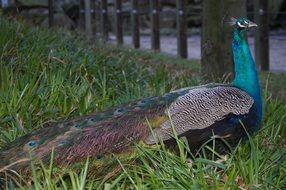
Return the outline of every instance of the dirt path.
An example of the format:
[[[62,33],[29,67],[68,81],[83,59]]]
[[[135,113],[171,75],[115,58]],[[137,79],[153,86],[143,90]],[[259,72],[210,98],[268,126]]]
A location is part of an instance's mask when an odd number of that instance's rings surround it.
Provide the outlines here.
[[[286,31],[281,31],[279,32],[271,32],[270,35],[269,39],[270,47],[270,70],[274,72],[286,72]],[[200,35],[193,35],[189,37],[188,38],[188,58],[191,59],[200,59],[201,53],[200,51],[201,39]],[[178,54],[177,53],[177,42],[176,37],[168,36],[162,36],[161,39],[161,50],[162,52],[174,55]],[[151,47],[150,36],[141,36],[141,47],[146,49],[150,49]],[[254,39],[253,37],[249,37],[249,44],[253,54],[254,50]],[[125,36],[124,39],[124,43],[130,45],[132,44],[132,40],[131,36]]]

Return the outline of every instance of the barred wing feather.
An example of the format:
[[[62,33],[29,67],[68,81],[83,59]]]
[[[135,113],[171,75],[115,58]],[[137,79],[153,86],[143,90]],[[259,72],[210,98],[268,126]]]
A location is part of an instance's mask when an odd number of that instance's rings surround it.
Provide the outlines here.
[[[227,115],[231,114],[238,115],[243,115],[248,113],[254,102],[253,98],[245,92],[236,87],[230,86],[215,86],[213,87],[203,86],[199,88],[194,88],[190,89],[187,93],[179,97],[165,110],[165,114],[170,114],[171,121],[165,121],[159,128],[154,129],[154,135],[149,136],[144,142],[148,144],[153,144],[159,141],[159,138],[164,141],[172,138],[172,131],[171,122],[172,122],[177,134],[182,134],[190,130],[199,129],[204,129],[212,125],[216,122],[224,119]]]

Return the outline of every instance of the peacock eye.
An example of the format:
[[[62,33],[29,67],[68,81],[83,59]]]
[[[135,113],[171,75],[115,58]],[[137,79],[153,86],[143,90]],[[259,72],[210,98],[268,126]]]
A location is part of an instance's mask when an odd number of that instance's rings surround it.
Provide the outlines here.
[[[239,27],[244,28],[245,27],[245,23],[243,21],[243,23],[239,21],[238,20],[237,24]]]
[[[101,160],[103,157],[104,156],[100,154],[96,156],[97,161],[98,160]]]
[[[28,141],[28,146],[31,148],[35,148],[38,144],[38,142],[34,140],[33,140],[29,142]]]
[[[125,110],[122,108],[120,108],[115,111],[119,112],[123,112]]]
[[[68,141],[64,139],[62,140],[60,140],[59,143],[60,146],[65,145],[69,142]]]

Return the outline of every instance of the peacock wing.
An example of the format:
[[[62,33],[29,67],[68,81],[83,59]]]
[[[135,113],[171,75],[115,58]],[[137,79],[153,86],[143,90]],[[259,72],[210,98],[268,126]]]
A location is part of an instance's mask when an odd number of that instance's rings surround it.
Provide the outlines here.
[[[221,85],[217,86],[202,86],[198,88],[192,88],[185,94],[179,97],[165,110],[165,114],[169,115],[171,120],[166,121],[159,127],[153,130],[154,133],[148,137],[145,141],[146,144],[153,144],[159,141],[161,138],[163,141],[171,139],[173,135],[172,126],[173,125],[176,132],[179,135],[183,134],[191,130],[201,129],[205,129],[211,126],[216,122],[220,121],[224,119],[231,114],[239,116],[249,113],[250,110],[254,102],[253,98],[244,91],[238,88],[232,86],[226,85]]]

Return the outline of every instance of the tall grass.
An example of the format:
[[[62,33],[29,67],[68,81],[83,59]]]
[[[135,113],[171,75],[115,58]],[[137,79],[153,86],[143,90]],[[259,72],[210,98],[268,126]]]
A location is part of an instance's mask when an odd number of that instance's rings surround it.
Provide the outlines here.
[[[194,77],[192,72],[178,72],[176,68],[159,65],[173,59],[172,58],[131,50],[127,48],[116,48],[101,44],[94,45],[80,37],[64,31],[45,30],[38,28],[31,28],[15,22],[0,19],[0,80],[0,147],[12,141],[17,137],[49,123],[105,109],[110,106],[117,105],[141,97],[162,94],[171,90],[186,86],[197,85],[203,82],[199,77]],[[262,128],[255,137],[237,146],[232,153],[226,156],[217,154],[211,147],[205,146],[201,155],[194,157],[188,157],[188,147],[182,138],[177,140],[180,150],[180,154],[174,154],[162,146],[146,147],[142,145],[137,146],[137,162],[123,163],[118,158],[118,162],[122,172],[110,180],[104,181],[87,176],[88,160],[81,172],[69,171],[58,171],[54,168],[52,163],[48,166],[42,166],[40,170],[31,165],[33,173],[33,183],[28,181],[20,185],[22,189],[123,189],[282,189],[286,189],[286,128],[286,106],[283,101],[270,99],[266,90],[265,119]],[[8,183],[5,187],[14,188],[13,184]],[[209,157],[203,152],[210,152],[213,156]]]
[[[0,47],[1,58],[0,109],[1,127],[6,129],[1,131],[2,141],[7,142],[28,131],[41,126],[48,122],[77,115],[80,115],[95,111],[101,110],[109,106],[116,105],[136,98],[159,94],[184,86],[188,83],[189,79],[182,77],[174,77],[163,67],[152,68],[135,62],[137,61],[132,57],[132,51],[129,55],[119,52],[115,53],[101,45],[87,47],[86,41],[65,31],[52,31],[35,28],[30,29],[18,23],[12,23],[1,19],[1,34],[0,38],[1,48]],[[137,56],[135,52],[133,56]]]

